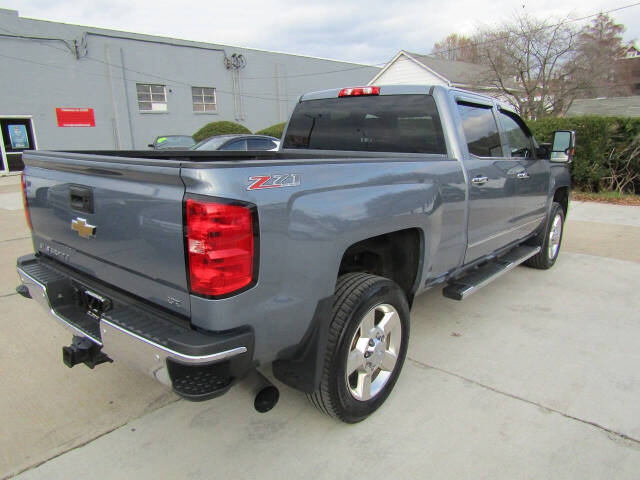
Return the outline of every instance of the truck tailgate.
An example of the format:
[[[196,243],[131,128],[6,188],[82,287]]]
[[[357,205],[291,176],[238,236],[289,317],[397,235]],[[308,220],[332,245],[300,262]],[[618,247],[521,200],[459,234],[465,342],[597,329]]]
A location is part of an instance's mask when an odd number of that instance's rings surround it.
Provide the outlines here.
[[[183,235],[183,204],[184,189],[178,162],[134,159],[118,160],[106,157],[65,154],[29,152],[24,155],[27,202],[33,229],[34,248],[37,252],[54,259],[115,287],[131,293],[145,300],[185,316],[190,313]]]

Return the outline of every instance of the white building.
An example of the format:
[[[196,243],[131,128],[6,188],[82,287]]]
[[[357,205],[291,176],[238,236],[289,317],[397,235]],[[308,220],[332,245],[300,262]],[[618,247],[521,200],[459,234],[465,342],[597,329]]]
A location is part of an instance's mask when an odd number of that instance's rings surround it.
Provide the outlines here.
[[[490,75],[490,69],[485,66],[466,62],[446,60],[437,57],[422,55],[400,50],[369,83],[369,85],[400,84],[414,84],[443,85],[477,91],[488,94],[498,96],[498,91],[486,83]]]

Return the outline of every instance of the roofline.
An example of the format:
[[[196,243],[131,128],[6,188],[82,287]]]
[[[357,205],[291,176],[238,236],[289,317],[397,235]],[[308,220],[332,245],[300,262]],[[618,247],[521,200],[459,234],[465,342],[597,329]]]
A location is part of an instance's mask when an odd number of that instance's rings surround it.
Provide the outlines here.
[[[218,48],[224,51],[224,48],[235,48],[245,50],[304,58],[334,62],[373,68],[381,68],[374,65],[363,63],[307,55],[270,50],[260,49],[251,47],[209,42],[157,35],[146,33],[142,33],[98,27],[88,25],[41,19],[37,18],[20,16],[17,10],[19,20],[24,20],[69,26],[85,29],[87,33],[106,34],[116,34],[136,40],[155,41],[159,43],[172,44],[176,46],[202,48]]]
[[[441,79],[446,82],[449,86],[453,86],[453,82],[447,78],[437,72],[428,66],[423,64],[420,60],[415,59],[411,54],[403,50],[401,51],[410,58],[421,65],[427,70],[434,74]]]
[[[371,85],[377,81],[379,77],[383,75],[400,56],[404,55],[415,63],[422,68],[428,71],[444,81],[447,85],[451,86],[452,82],[445,77],[435,71],[416,59],[404,50],[400,50],[381,70],[367,85]]]

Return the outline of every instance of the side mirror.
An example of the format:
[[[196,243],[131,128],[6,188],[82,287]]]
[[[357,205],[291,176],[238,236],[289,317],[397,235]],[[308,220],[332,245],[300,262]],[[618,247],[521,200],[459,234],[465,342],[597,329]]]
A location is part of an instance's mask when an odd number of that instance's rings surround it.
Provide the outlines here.
[[[570,163],[575,152],[575,144],[576,140],[575,131],[556,131],[554,134],[551,152],[550,160],[554,162],[559,162]]]
[[[148,144],[149,149],[150,148],[154,148],[155,145],[152,143],[153,144]]]

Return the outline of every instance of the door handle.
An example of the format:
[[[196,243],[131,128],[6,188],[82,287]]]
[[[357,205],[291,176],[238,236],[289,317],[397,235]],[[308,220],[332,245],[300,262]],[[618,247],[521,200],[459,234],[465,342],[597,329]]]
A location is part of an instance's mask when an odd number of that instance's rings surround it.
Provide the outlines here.
[[[529,174],[525,171],[524,171],[517,173],[516,177],[519,179],[524,179],[529,178]]]
[[[488,182],[488,177],[486,176],[477,176],[472,179],[472,183],[475,185],[482,185]]]

